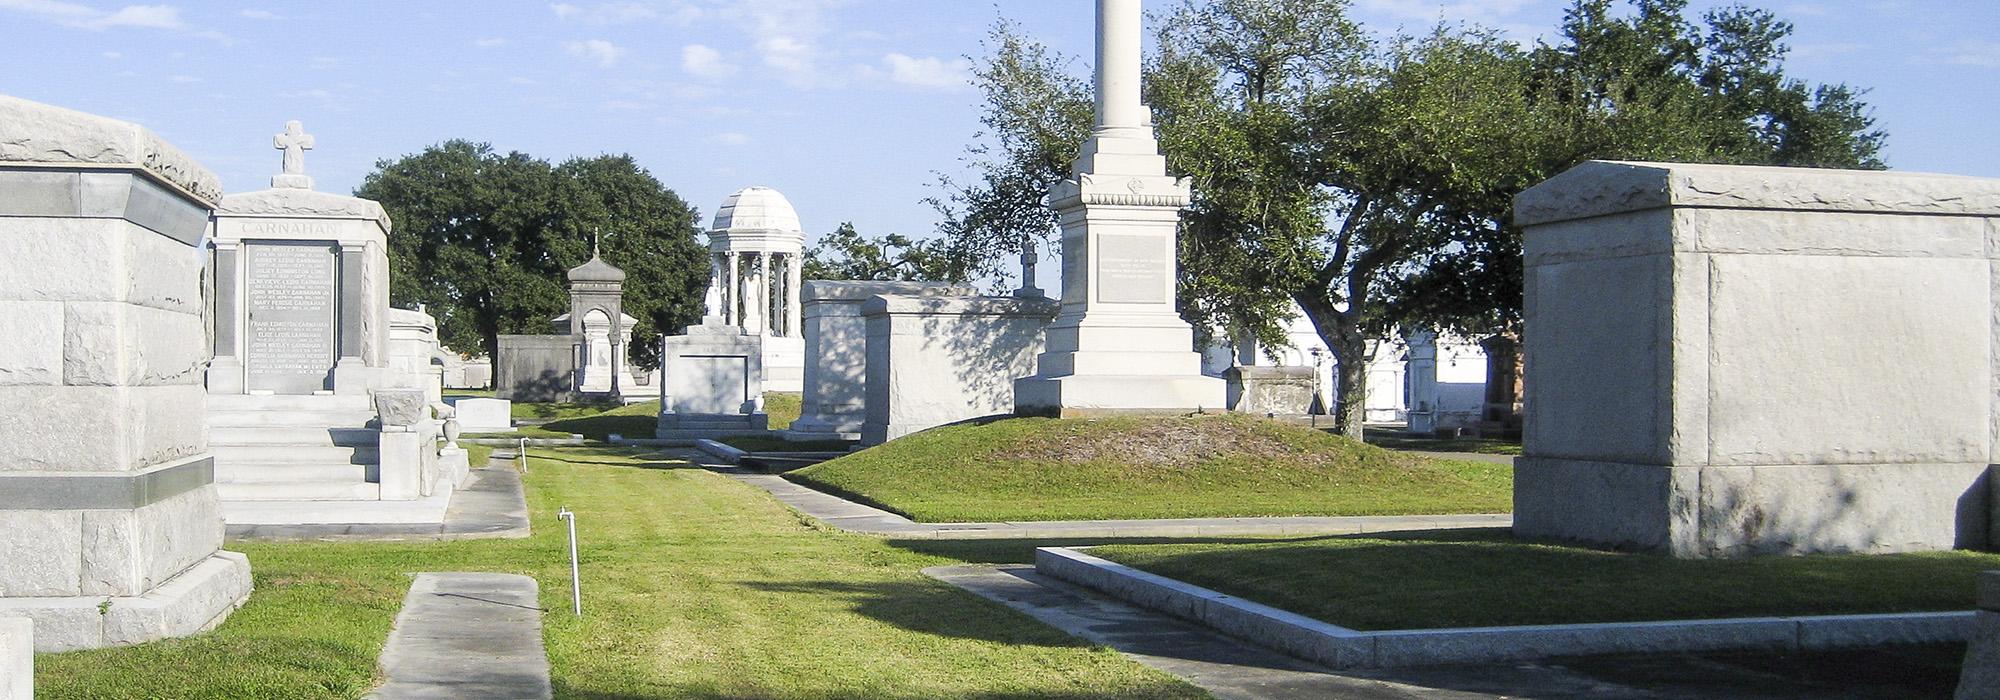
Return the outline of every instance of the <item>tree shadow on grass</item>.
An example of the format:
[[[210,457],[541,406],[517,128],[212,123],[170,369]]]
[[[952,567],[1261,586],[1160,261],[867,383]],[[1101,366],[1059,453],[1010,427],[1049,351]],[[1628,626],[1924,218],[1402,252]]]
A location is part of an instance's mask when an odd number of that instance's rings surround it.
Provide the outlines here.
[[[738,585],[761,592],[800,595],[844,601],[857,614],[912,632],[943,637],[977,640],[1010,645],[1064,648],[1089,648],[1093,644],[1015,615],[1010,609],[940,581],[857,581],[828,579],[815,581],[741,581]]]
[[[746,691],[730,693],[713,692],[710,687],[686,684],[655,694],[640,694],[596,691],[578,687],[559,679],[554,682],[555,697],[582,700],[657,700],[661,698],[705,698],[713,700],[764,700],[776,696],[799,698],[822,698],[826,700],[851,700],[870,696],[858,694],[852,690],[829,689],[817,695],[804,693],[795,688],[789,688],[780,693],[768,691]],[[902,698],[917,697],[939,700],[1100,700],[1107,696],[1101,692],[1060,689],[1004,692],[976,691],[942,694],[927,690],[920,695],[916,689],[890,697]],[[1135,698],[1155,697],[1164,698],[1191,697],[1180,687],[1161,680],[1154,689],[1124,689],[1116,697]]]

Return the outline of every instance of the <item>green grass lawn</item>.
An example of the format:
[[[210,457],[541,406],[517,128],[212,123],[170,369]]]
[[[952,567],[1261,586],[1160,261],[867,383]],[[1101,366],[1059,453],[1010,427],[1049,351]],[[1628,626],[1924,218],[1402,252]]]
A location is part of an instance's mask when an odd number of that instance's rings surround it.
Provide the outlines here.
[[[1978,571],[2000,568],[2000,555],[1965,551],[1887,555],[1821,555],[1724,560],[1678,560],[1651,554],[1621,553],[1521,542],[1493,530],[1385,539],[1325,538],[1246,544],[1117,545],[1092,548],[1090,553],[1147,571],[1344,626],[1363,630],[1630,621],[1782,615],[1882,613],[1971,609],[1975,601],[1974,579]]]
[[[766,392],[765,397],[765,410],[769,420],[769,430],[785,430],[802,415],[802,398],[800,394],[785,392]]]
[[[1233,414],[1189,418],[1014,419],[939,427],[788,474],[787,478],[821,489],[858,498],[924,522],[1256,516],[1414,514],[1510,512],[1512,470],[1505,465],[1427,459],[1361,444],[1313,429]]]
[[[625,450],[581,449],[537,450],[526,482],[536,535],[530,539],[419,543],[230,543],[252,560],[257,590],[248,604],[211,633],[134,647],[37,656],[38,698],[355,698],[375,684],[374,664],[414,572],[463,570],[522,573],[539,579],[555,690],[560,698],[1201,698],[1200,690],[920,574],[919,569],[956,560],[815,526],[754,488],[677,462],[650,461]],[[586,617],[571,617],[564,531],[552,515],[563,504],[577,511]]]

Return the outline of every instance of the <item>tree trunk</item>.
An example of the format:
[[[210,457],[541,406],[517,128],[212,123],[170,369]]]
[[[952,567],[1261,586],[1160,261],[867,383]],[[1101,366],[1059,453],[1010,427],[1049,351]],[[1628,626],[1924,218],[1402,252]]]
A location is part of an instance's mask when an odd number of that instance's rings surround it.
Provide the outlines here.
[[[1352,333],[1353,338],[1344,338],[1331,342],[1330,347],[1337,362],[1338,383],[1334,414],[1337,433],[1358,441],[1364,440],[1364,425],[1366,417],[1366,392],[1367,362],[1365,341],[1359,339],[1359,333]]]
[[[1335,308],[1331,300],[1322,295],[1294,295],[1294,300],[1313,323],[1316,331],[1331,352],[1336,363],[1337,384],[1333,412],[1338,434],[1360,441],[1364,439],[1366,380],[1366,339],[1352,319]]]

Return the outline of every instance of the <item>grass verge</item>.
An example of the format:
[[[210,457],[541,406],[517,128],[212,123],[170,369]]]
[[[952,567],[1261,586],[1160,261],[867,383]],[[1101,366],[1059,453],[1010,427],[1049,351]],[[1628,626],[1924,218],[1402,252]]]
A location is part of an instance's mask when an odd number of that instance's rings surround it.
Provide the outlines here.
[[[1613,552],[1522,542],[1495,530],[1394,538],[1328,538],[1248,544],[1115,545],[1093,548],[1090,553],[1151,572],[1346,627],[1365,630],[1638,621],[1758,616],[1881,613],[1970,609],[1974,604],[1974,580],[1978,571],[2000,568],[2000,555],[1964,551],[1886,555],[1821,555],[1723,560],[1679,560],[1657,555]]]
[[[376,659],[415,571],[498,571],[531,575],[540,581],[552,675],[558,698],[1201,698],[1205,694],[1183,682],[1062,634],[1007,609],[921,575],[920,568],[955,561],[815,526],[758,490],[709,472],[612,449],[536,450],[526,482],[535,535],[525,540],[352,543],[230,543],[252,560],[257,590],[247,605],[214,631],[192,637],[125,648],[37,656],[38,698],[355,698],[372,686]],[[577,511],[586,616],[570,616],[566,543],[553,513],[563,504]]]
[[[1232,414],[1207,417],[1070,419],[1019,418],[939,427],[788,474],[787,478],[821,489],[853,496],[922,522],[1259,516],[1420,514],[1506,512],[1511,509],[1512,470],[1504,465],[1429,459],[1385,450],[1308,428]]]

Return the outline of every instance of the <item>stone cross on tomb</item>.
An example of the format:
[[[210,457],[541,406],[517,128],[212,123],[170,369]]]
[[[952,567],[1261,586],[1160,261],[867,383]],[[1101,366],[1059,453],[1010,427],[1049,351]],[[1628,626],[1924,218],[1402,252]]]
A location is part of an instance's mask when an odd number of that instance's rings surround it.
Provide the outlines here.
[[[312,179],[304,174],[304,150],[314,149],[314,137],[304,132],[300,120],[291,120],[286,123],[284,133],[274,135],[274,148],[284,152],[282,163],[282,174],[273,177],[272,187],[312,189]]]

